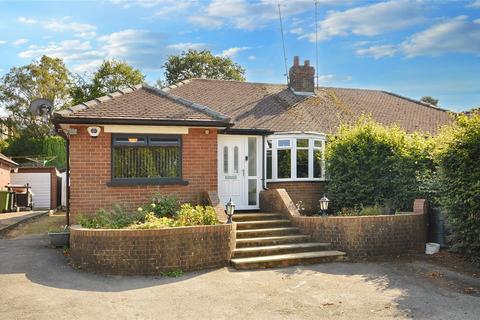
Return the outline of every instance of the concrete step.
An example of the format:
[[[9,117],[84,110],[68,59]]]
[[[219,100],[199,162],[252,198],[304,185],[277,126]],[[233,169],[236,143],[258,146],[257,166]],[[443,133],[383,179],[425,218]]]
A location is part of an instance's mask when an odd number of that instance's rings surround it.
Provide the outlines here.
[[[274,255],[290,253],[327,250],[330,246],[330,243],[307,242],[305,243],[295,243],[285,244],[266,246],[252,247],[238,248],[233,251],[233,257],[238,258],[253,257]]]
[[[297,234],[299,233],[299,229],[295,227],[284,227],[282,228],[266,228],[258,229],[238,230],[236,231],[236,235],[237,239],[245,238],[262,237],[276,236],[293,234]]]
[[[310,240],[310,236],[306,235],[283,235],[285,236],[262,237],[250,238],[236,239],[236,247],[239,248],[265,246],[280,244],[297,243],[308,241]]]
[[[287,219],[287,217],[281,214],[273,213],[241,213],[239,214],[234,214],[233,219],[233,221],[238,222],[250,221],[267,220]]]
[[[237,222],[237,230],[256,229],[268,228],[281,227],[288,227],[292,225],[290,220],[286,219],[279,219],[275,220],[265,220],[251,221]]]
[[[274,255],[257,257],[239,258],[231,259],[232,266],[239,270],[260,269],[264,268],[283,267],[301,264],[311,264],[327,262],[341,261],[344,259],[345,253],[343,252],[330,250],[332,251],[321,251],[305,252]]]

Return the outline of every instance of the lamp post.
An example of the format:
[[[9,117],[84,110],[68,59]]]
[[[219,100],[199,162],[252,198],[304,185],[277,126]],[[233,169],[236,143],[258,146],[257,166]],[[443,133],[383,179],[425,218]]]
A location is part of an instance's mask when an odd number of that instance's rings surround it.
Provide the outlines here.
[[[232,218],[234,214],[235,208],[235,204],[233,203],[231,197],[229,201],[226,205],[226,213],[228,217],[226,224],[231,224],[232,222]]]
[[[324,194],[323,197],[319,200],[320,210],[321,211],[323,216],[325,215],[328,208],[329,202],[329,200]]]

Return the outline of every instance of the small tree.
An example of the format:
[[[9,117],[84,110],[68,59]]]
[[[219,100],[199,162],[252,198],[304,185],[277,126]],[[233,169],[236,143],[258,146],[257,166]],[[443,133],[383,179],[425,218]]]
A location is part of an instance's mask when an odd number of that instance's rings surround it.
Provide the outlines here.
[[[426,96],[422,97],[420,101],[431,105],[437,106],[437,105],[439,101],[439,100],[434,98],[430,96]]]
[[[428,140],[417,134],[410,135],[397,127],[386,127],[368,118],[362,118],[354,124],[345,124],[341,125],[336,135],[329,137],[326,153],[327,169],[330,177],[329,192],[334,210],[379,204],[398,210],[405,210],[410,209],[414,199],[420,192],[420,184],[419,177],[433,166],[429,153],[430,145]]]
[[[238,64],[233,62],[230,58],[213,55],[210,51],[206,50],[199,51],[195,50],[189,50],[179,55],[173,55],[169,57],[164,65],[165,71],[165,80],[168,85],[192,78],[203,78],[227,80],[232,80],[245,81],[245,69]]]
[[[480,263],[480,141],[480,113],[474,113],[470,116],[463,115],[458,117],[455,124],[444,129],[437,139],[438,145],[435,158],[438,162],[438,177],[440,189],[438,195],[440,203],[445,210],[455,236],[455,248],[474,259],[478,263]]]
[[[93,73],[91,80],[87,80],[83,77],[79,75],[76,75],[74,81],[75,84],[72,89],[71,92],[74,104],[78,104],[107,94],[116,91],[122,87],[138,85],[144,82],[145,77],[139,70],[134,68],[125,62],[114,60],[106,60],[101,65],[96,72]]]

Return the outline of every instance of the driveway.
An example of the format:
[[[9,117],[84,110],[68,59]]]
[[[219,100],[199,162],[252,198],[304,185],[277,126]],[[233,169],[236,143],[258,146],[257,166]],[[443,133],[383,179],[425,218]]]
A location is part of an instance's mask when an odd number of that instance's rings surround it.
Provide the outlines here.
[[[328,318],[351,319],[390,319],[395,317],[401,319],[480,319],[480,296],[464,294],[462,290],[465,286],[480,288],[480,280],[453,272],[439,266],[417,261],[362,263],[337,263],[254,271],[238,271],[228,268],[188,274],[178,278],[124,277],[101,276],[74,270],[66,264],[61,251],[49,248],[45,237],[32,236],[23,238],[0,240],[0,319],[324,319]]]

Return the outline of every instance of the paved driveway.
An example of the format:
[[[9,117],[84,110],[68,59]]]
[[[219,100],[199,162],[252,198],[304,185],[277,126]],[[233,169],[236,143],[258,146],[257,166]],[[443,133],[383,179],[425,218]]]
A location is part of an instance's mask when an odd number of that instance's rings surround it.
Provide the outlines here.
[[[424,262],[364,263],[338,263],[258,271],[237,271],[227,268],[197,273],[190,273],[179,278],[125,277],[106,277],[74,270],[66,264],[60,250],[48,248],[46,239],[40,236],[20,239],[0,240],[0,319],[320,319],[329,318],[352,319],[389,319],[393,318],[438,319],[480,319],[480,296],[462,294],[462,287],[474,285],[480,287],[479,281]],[[440,277],[425,276],[432,271],[439,272]]]

